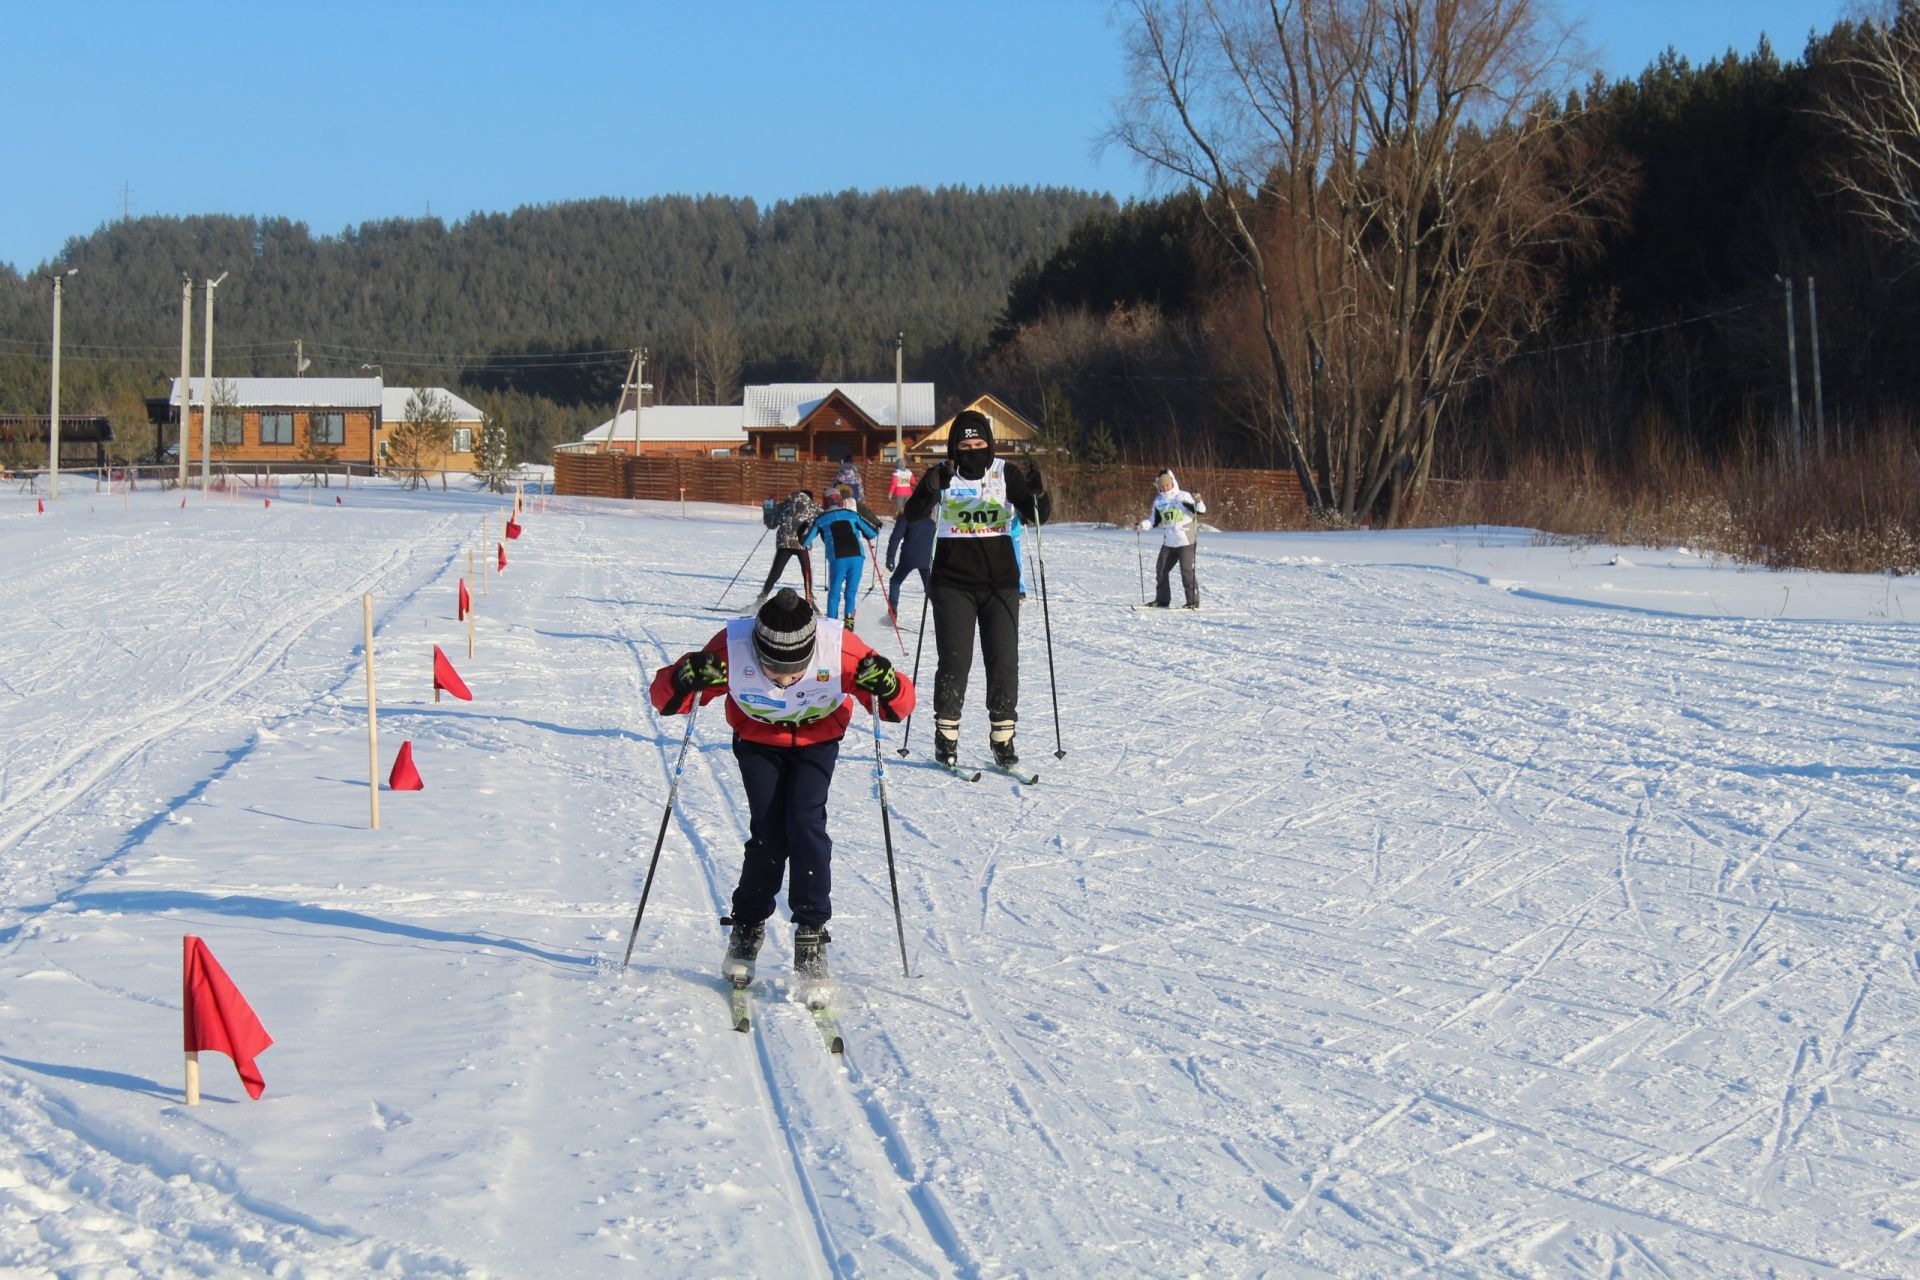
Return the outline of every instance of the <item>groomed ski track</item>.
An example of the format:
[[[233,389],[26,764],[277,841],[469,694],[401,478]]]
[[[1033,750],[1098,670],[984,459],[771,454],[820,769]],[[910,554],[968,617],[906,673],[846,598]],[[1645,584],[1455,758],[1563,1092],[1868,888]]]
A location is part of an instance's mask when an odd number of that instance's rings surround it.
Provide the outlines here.
[[[865,718],[845,738],[831,802],[842,1063],[786,994],[791,928],[769,928],[751,1034],[733,1032],[717,968],[746,816],[719,704],[702,711],[631,969],[617,971],[684,726],[645,709],[651,671],[721,625],[709,607],[761,530],[753,510],[575,502],[529,517],[506,574],[478,592],[479,653],[469,662],[452,599],[490,498],[355,488],[346,507],[64,499],[49,518],[9,494],[0,530],[0,1270],[22,1274],[737,1275],[1920,1275],[1919,924],[1915,633],[1897,583],[1741,572],[1663,553],[1548,547],[1502,530],[1354,537],[1210,535],[1201,552],[1202,591],[1232,609],[1174,617],[1130,610],[1138,569],[1126,532],[1050,528],[1044,541],[1067,758],[1057,762],[1037,597],[1023,619],[1022,750],[1045,784],[965,783],[928,766],[930,704],[904,762],[883,737],[912,976],[900,975]],[[205,936],[276,1037],[257,1104],[214,1057],[204,1107],[179,1103],[179,935]],[[428,790],[382,796],[382,831],[368,832],[359,592],[376,598],[383,769],[411,738]],[[477,697],[433,704],[424,674],[438,642]],[[978,767],[988,752],[976,669],[960,760]],[[883,610],[866,609],[860,633],[904,666]]]

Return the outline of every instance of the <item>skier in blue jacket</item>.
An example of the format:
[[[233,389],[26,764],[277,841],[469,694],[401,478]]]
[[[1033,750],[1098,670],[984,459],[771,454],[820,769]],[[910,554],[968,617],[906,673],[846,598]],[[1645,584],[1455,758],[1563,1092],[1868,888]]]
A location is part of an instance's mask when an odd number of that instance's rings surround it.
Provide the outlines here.
[[[843,502],[838,492],[830,490],[825,497],[825,508],[805,540],[809,547],[816,538],[822,540],[828,559],[828,580],[827,617],[840,617],[847,628],[853,627],[865,552],[860,540],[864,538],[871,542],[878,537],[879,529],[860,516],[857,511]],[[844,594],[844,613],[840,612]]]

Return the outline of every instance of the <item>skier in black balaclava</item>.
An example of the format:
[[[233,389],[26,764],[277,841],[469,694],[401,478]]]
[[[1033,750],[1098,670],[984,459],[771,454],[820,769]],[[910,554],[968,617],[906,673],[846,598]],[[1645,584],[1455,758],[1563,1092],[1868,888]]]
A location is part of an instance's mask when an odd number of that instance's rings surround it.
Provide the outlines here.
[[[950,428],[947,459],[924,472],[899,518],[905,521],[934,517],[936,539],[930,578],[929,601],[934,620],[937,660],[935,680],[935,754],[940,763],[955,767],[961,716],[972,662],[976,627],[986,672],[990,743],[996,763],[1004,767],[1019,763],[1013,739],[1017,728],[1019,567],[1009,528],[1015,512],[1028,524],[1044,524],[1052,507],[1037,467],[1030,463],[1022,473],[995,456],[992,420],[974,409],[957,414]]]

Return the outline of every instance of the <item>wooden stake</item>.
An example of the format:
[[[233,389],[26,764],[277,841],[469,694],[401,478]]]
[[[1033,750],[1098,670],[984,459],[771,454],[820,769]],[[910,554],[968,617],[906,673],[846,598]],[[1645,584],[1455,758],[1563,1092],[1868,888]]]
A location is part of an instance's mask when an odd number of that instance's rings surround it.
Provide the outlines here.
[[[493,560],[483,554],[484,566],[483,595],[490,595],[490,582],[493,571]],[[483,546],[491,540],[490,531],[490,515],[483,515]]]
[[[363,594],[363,610],[367,680],[369,765],[370,809],[370,828],[376,830],[380,828],[379,807],[379,756],[377,742],[377,691],[374,656],[371,594]]]
[[[198,1105],[200,1100],[198,1051],[185,1051],[185,1101],[188,1106]],[[190,1014],[192,995],[187,984],[188,965],[196,935],[183,935],[182,967],[183,1023]]]
[[[463,581],[468,588],[468,605],[466,612],[468,639],[467,655],[471,660],[474,655],[475,627],[475,613],[474,602],[471,596],[470,585],[473,580],[474,562],[474,552],[470,546],[468,553],[468,575]]]

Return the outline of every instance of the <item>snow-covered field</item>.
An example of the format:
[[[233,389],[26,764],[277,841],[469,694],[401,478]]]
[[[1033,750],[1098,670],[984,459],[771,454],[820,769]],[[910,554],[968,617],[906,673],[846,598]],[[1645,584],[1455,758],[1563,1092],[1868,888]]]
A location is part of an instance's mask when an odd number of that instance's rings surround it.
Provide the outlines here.
[[[617,971],[684,725],[655,719],[642,694],[653,668],[719,627],[713,603],[762,530],[752,510],[572,503],[533,516],[480,606],[475,659],[454,616],[456,580],[498,498],[354,487],[345,505],[98,497],[77,485],[44,517],[26,494],[0,495],[0,1263],[5,1275],[154,1276],[1920,1275],[1920,671],[1920,594],[1907,581],[1755,572],[1674,552],[1536,546],[1524,531],[1209,536],[1199,555],[1207,612],[1140,613],[1134,533],[1066,527],[1044,533],[1063,758],[1057,760],[1041,609],[1024,617],[1022,749],[1042,783],[960,782],[928,766],[925,716],[903,761],[886,726],[887,782],[912,978],[900,973],[866,719],[846,739],[832,801],[844,1064],[784,996],[788,926],[772,929],[758,1027],[736,1035],[715,972],[746,818],[721,717],[702,713],[631,970]],[[276,1036],[258,1103],[209,1055],[203,1106],[181,1098],[180,937],[201,934]],[[410,738],[428,790],[382,796],[382,831],[369,831],[360,593],[375,598],[383,769]],[[430,700],[429,655],[440,642],[476,692],[473,704]],[[962,755],[986,755],[977,672]],[[898,655],[876,594],[858,629]],[[902,621],[911,650],[921,597],[910,587]],[[747,602],[765,547],[728,598]]]

